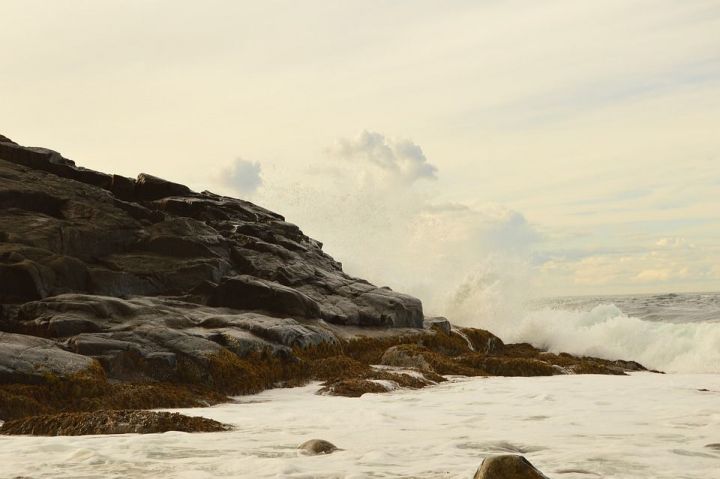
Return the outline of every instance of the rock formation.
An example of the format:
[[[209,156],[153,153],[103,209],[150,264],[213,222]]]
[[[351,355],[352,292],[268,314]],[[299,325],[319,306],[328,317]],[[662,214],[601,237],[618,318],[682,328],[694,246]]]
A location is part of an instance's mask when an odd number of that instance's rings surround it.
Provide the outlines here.
[[[491,456],[484,459],[482,464],[475,474],[474,479],[549,479],[533,466],[525,457],[517,455],[499,455],[497,456]]]
[[[45,416],[34,416],[9,421],[0,426],[0,434],[13,435],[73,436],[81,435],[118,434],[134,433],[138,434],[157,433],[170,431],[193,432],[219,432],[229,430],[229,427],[210,419],[199,417],[189,417],[176,413],[162,412],[117,410],[88,413],[67,413]]]
[[[336,446],[329,442],[325,440],[319,439],[312,439],[303,443],[298,446],[298,450],[303,454],[308,455],[315,455],[330,454],[334,452],[339,450]]]
[[[491,333],[475,329],[454,329],[445,318],[424,318],[420,300],[345,274],[339,263],[322,251],[323,247],[281,216],[246,201],[193,190],[144,173],[135,179],[84,169],[50,149],[23,147],[0,135],[0,420],[66,411],[193,406],[223,401],[227,394],[246,394],[277,386],[293,386],[313,379],[325,381],[323,392],[353,396],[401,387],[422,387],[444,380],[443,374],[488,375],[542,375],[580,373],[622,374],[641,365],[544,353],[528,345],[506,345]]]

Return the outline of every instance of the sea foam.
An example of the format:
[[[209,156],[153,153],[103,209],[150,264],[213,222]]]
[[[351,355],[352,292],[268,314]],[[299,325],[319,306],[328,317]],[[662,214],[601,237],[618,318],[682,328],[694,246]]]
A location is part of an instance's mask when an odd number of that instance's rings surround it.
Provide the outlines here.
[[[676,317],[673,321],[648,320],[625,314],[616,304],[609,302],[600,303],[588,309],[570,308],[565,305],[532,305],[518,298],[509,298],[499,293],[498,287],[486,289],[469,297],[452,309],[456,321],[466,325],[487,329],[498,335],[506,342],[526,342],[553,352],[566,352],[578,355],[589,355],[609,359],[635,360],[650,368],[670,372],[697,373],[720,373],[720,321],[679,322]]]

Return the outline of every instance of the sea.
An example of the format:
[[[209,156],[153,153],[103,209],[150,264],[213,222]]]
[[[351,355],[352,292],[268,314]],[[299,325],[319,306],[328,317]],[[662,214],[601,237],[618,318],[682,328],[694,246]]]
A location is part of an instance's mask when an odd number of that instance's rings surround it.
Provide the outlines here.
[[[230,432],[193,434],[175,432],[147,435],[60,437],[0,437],[0,477],[55,478],[471,478],[485,456],[497,454],[522,454],[550,478],[575,479],[614,478],[687,478],[720,479],[720,294],[714,293],[557,298],[531,301],[498,332],[505,341],[528,341],[551,350],[635,360],[664,373],[640,372],[624,376],[577,375],[529,378],[451,378],[448,382],[420,390],[401,390],[349,399],[318,395],[319,383],[296,388],[271,390],[214,407],[172,410],[212,418],[235,426]],[[313,438],[329,440],[342,450],[327,456],[303,456],[296,448],[300,443]],[[499,326],[498,318],[485,318],[485,322]]]

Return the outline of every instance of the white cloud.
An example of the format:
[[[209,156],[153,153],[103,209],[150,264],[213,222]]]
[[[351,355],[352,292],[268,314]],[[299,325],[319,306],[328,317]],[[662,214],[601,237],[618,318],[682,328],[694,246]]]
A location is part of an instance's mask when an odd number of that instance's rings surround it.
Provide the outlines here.
[[[263,185],[263,179],[261,173],[261,166],[259,162],[254,162],[240,158],[237,158],[231,166],[223,170],[221,180],[222,184],[232,189],[236,194],[245,195],[252,195],[257,189]]]
[[[407,139],[397,139],[389,138],[380,133],[366,130],[353,139],[340,139],[329,151],[333,156],[343,160],[353,162],[362,168],[373,167],[384,176],[403,181],[411,184],[420,179],[436,179],[437,168],[428,161],[420,146]]]
[[[695,245],[689,242],[685,238],[681,237],[665,237],[660,239],[654,244],[661,248],[694,248]]]

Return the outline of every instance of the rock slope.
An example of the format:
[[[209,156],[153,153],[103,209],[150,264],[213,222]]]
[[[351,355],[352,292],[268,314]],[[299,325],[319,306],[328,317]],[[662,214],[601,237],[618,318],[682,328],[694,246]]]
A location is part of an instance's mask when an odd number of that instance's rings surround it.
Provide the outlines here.
[[[185,186],[142,173],[135,179],[84,169],[51,149],[23,147],[0,134],[0,420],[61,411],[190,406],[222,401],[229,395],[257,392],[268,387],[300,384],[312,379],[325,381],[324,393],[352,395],[401,387],[420,387],[443,380],[442,374],[493,375],[528,375],[594,372],[618,374],[641,365],[543,353],[527,345],[504,345],[500,339],[482,330],[456,330],[443,318],[425,318],[420,300],[345,274],[340,264],[321,250],[323,246],[279,215],[248,202],[207,192],[195,193]]]

